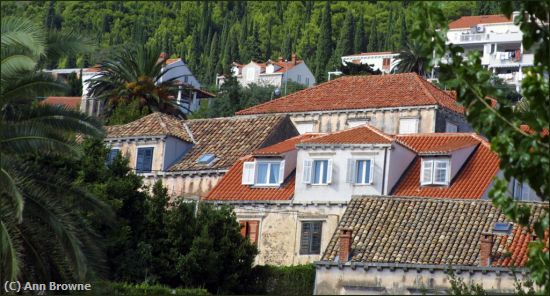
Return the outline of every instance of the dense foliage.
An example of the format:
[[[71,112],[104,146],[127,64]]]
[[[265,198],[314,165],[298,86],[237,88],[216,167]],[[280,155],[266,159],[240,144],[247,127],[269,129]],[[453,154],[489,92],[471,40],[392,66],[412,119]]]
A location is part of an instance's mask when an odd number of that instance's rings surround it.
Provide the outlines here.
[[[263,295],[313,295],[315,276],[315,266],[312,264],[305,264],[307,265],[283,266],[271,266],[267,265],[263,266],[260,265],[253,268],[252,277],[247,281],[246,294]]]
[[[450,55],[449,62],[440,64],[440,80],[457,91],[457,100],[466,107],[467,118],[477,132],[487,136],[491,143],[491,147],[500,157],[503,174],[495,179],[495,184],[489,194],[495,204],[512,220],[523,225],[530,225],[530,220],[535,219],[532,230],[537,239],[529,243],[529,259],[527,264],[531,271],[531,279],[548,294],[550,287],[550,254],[548,250],[548,236],[550,226],[548,208],[541,217],[532,217],[528,206],[515,200],[509,195],[508,180],[515,178],[520,182],[527,183],[543,201],[548,202],[550,198],[549,186],[550,170],[549,139],[548,131],[550,116],[549,85],[548,76],[549,70],[550,32],[548,28],[550,8],[548,2],[521,2],[521,12],[515,20],[523,34],[522,44],[525,50],[532,50],[535,55],[534,66],[523,70],[524,77],[521,84],[522,108],[514,108],[514,101],[500,88],[496,87],[491,78],[491,72],[481,65],[480,53],[474,51],[464,58],[462,48],[445,42],[448,21],[437,3],[417,3],[414,10],[416,17],[412,29],[413,35],[423,46],[421,50],[423,55],[431,57],[432,52],[437,61],[446,54]],[[498,4],[503,13],[510,16],[514,8],[509,1]],[[496,99],[498,103],[493,106],[488,97]]]
[[[53,67],[67,68],[89,66],[104,59],[110,51],[116,51],[129,42],[158,46],[171,55],[180,56],[188,63],[201,82],[206,85],[215,83],[215,75],[226,72],[232,61],[247,62],[251,59],[267,60],[282,56],[289,59],[292,52],[296,52],[307,64],[321,83],[326,77],[326,71],[337,69],[339,55],[367,51],[398,51],[406,47],[412,16],[408,2],[364,1],[331,1],[329,6],[325,1],[190,1],[183,2],[87,1],[26,1],[12,2],[2,1],[1,6],[1,17],[9,15],[32,18],[54,29],[78,31],[94,39],[100,49],[90,54],[62,56]],[[498,6],[492,2],[457,1],[444,3],[445,18],[453,20],[463,15],[490,14],[498,12]]]
[[[81,294],[84,295],[100,295],[123,296],[140,296],[153,295],[157,296],[164,295],[187,296],[204,296],[211,295],[206,290],[202,289],[171,288],[166,286],[149,284],[144,283],[140,284],[134,284],[110,282],[98,282],[93,284],[92,292],[73,293],[77,295]]]
[[[66,90],[65,85],[42,73],[36,71],[40,64],[50,62],[48,58],[63,53],[75,53],[83,44],[73,43],[79,38],[54,31],[46,31],[43,27],[23,18],[2,17],[1,31],[0,142],[0,281],[24,278],[30,281],[69,280],[83,280],[93,275],[94,267],[100,258],[100,246],[92,243],[96,237],[84,216],[85,212],[95,213],[108,222],[109,209],[94,197],[77,188],[67,187],[72,180],[65,179],[58,171],[49,171],[50,166],[40,161],[36,161],[36,157],[49,157],[62,156],[70,158],[78,157],[81,153],[75,140],[76,134],[98,136],[102,134],[101,123],[78,112],[55,106],[35,105],[35,98]]]

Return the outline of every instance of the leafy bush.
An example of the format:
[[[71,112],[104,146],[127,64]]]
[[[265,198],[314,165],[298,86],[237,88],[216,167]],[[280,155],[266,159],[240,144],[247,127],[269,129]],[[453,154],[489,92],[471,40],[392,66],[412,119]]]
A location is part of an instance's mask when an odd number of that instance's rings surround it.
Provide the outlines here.
[[[267,265],[263,266],[255,266],[252,271],[252,276],[249,281],[247,281],[246,286],[242,292],[246,294],[288,295],[312,295],[313,293],[315,274],[315,267],[311,264],[306,265],[286,266],[271,266]]]
[[[144,283],[140,284],[132,284],[116,282],[98,282],[93,285],[91,293],[87,292],[81,294],[90,295],[109,295],[113,296],[138,295],[169,295],[184,296],[199,295],[197,296],[206,295],[210,295],[205,289],[191,289],[177,288],[173,289],[162,285],[152,285]]]

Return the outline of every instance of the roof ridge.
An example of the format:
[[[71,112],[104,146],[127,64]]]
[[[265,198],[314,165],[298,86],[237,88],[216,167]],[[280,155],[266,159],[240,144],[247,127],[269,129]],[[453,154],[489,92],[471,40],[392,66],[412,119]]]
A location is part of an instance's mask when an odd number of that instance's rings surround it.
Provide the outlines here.
[[[435,96],[427,89],[426,85],[424,85],[424,80],[416,73],[414,73],[414,75],[415,79],[419,82],[422,89],[437,105],[442,105],[437,98],[436,100]]]

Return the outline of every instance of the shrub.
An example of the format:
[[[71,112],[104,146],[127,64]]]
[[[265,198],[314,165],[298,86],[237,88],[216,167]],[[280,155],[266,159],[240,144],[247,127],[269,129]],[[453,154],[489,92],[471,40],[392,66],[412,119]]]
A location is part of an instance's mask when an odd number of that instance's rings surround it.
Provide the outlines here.
[[[197,296],[206,295],[210,295],[205,289],[189,289],[177,288],[173,289],[162,285],[152,285],[144,283],[140,284],[132,284],[117,282],[97,282],[92,287],[92,293],[82,293],[88,295],[109,295],[113,296],[138,295],[171,295],[188,296],[199,295]]]
[[[267,265],[263,266],[255,266],[252,272],[252,276],[244,285],[242,293],[247,294],[289,295],[312,295],[313,293],[315,274],[315,267],[311,264],[306,265],[286,266],[271,266]]]

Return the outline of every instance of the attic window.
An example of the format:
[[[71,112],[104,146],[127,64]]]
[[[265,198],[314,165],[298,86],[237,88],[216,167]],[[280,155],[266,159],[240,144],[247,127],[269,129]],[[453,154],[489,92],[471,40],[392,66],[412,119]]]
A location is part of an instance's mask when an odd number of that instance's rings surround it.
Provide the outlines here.
[[[216,157],[215,155],[210,153],[206,153],[199,157],[197,161],[198,164],[202,164],[206,165],[210,164],[214,161]]]
[[[493,229],[493,233],[498,234],[508,234],[510,233],[512,228],[512,224],[507,222],[496,222]]]
[[[422,162],[420,176],[421,180],[421,185],[449,185],[450,167],[450,162],[448,158],[444,158],[442,159],[422,159]]]

